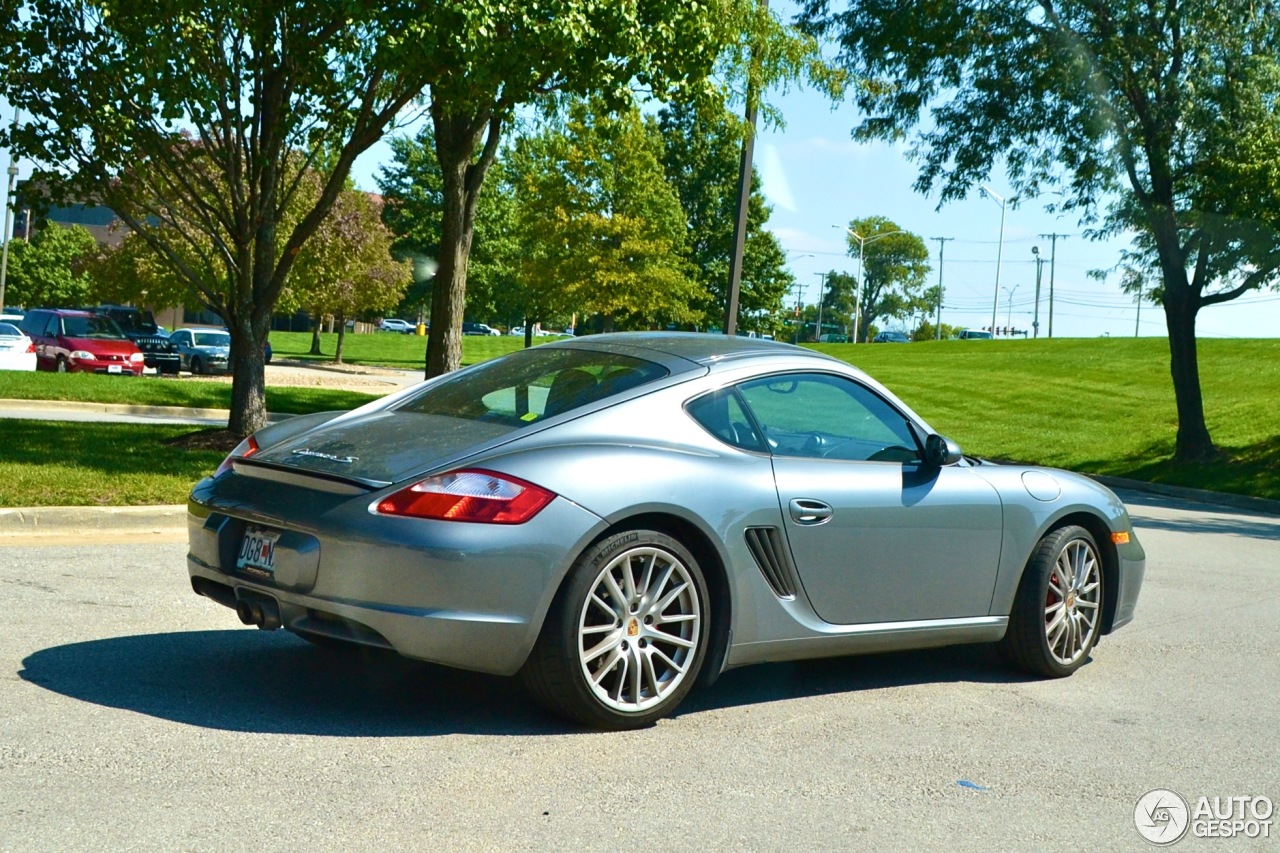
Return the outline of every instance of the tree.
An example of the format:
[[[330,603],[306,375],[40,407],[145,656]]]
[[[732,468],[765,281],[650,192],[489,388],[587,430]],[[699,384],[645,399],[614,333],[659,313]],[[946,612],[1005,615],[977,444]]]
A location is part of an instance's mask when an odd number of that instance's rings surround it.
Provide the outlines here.
[[[681,101],[662,108],[658,117],[664,144],[663,162],[668,180],[675,186],[688,223],[687,254],[708,297],[698,308],[704,314],[700,325],[717,326],[723,323],[736,211],[742,135],[750,130],[719,103]],[[781,312],[786,294],[796,282],[785,264],[785,255],[776,237],[766,227],[771,211],[764,198],[759,177],[753,170],[749,203],[738,319],[738,328],[759,330],[761,319]]]
[[[1280,24],[1275,5],[1244,0],[1171,0],[1157,5],[1136,0],[1015,3],[861,0],[834,14],[828,0],[807,0],[803,16],[811,31],[838,35],[841,60],[849,70],[868,79],[857,98],[866,118],[855,130],[855,137],[893,139],[915,132],[913,152],[923,163],[916,187],[923,192],[940,186],[942,202],[961,197],[999,165],[1024,197],[1058,187],[1063,199],[1054,209],[1076,210],[1085,222],[1094,221],[1104,203],[1101,236],[1137,230],[1135,259],[1159,274],[1178,417],[1175,460],[1207,460],[1217,453],[1206,426],[1198,369],[1195,323],[1198,310],[1277,282],[1280,247],[1275,235],[1280,199],[1280,174],[1273,155],[1280,140],[1280,77],[1275,60]]]
[[[387,126],[426,85],[419,46],[403,36],[426,11],[414,3],[372,4],[307,0],[167,0],[139,5],[110,0],[33,0],[9,4],[0,43],[0,64],[8,70],[0,84],[0,94],[31,118],[0,142],[37,163],[31,188],[48,200],[107,205],[167,263],[189,291],[223,318],[232,336],[233,383],[229,431],[243,436],[266,424],[262,353],[272,312],[300,252],[337,199],[355,158],[381,137]],[[289,227],[281,227],[285,212],[296,203],[300,176],[322,161],[325,165],[323,190]]]
[[[512,160],[517,182],[517,229],[523,243],[518,271],[528,302],[539,313],[575,311],[603,316],[605,329],[647,327],[669,322],[690,322],[696,315],[690,305],[706,299],[684,258],[687,222],[674,189],[666,180],[661,161],[663,142],[655,121],[642,116],[637,106],[611,116],[602,102],[575,101],[569,105],[565,121],[516,142]]]
[[[49,222],[35,232],[30,241],[16,239],[11,242],[6,285],[6,303],[12,305],[56,307],[78,307],[93,301],[93,280],[83,269],[97,251],[97,242],[87,230],[79,226],[63,227]]]
[[[628,3],[603,3],[592,0],[560,0],[543,3],[510,3],[497,0],[439,0],[421,5],[416,24],[404,33],[405,42],[420,45],[422,59],[430,63],[430,111],[442,181],[443,204],[439,264],[432,295],[432,326],[426,354],[428,377],[459,366],[468,263],[478,200],[487,173],[497,158],[502,136],[516,109],[557,93],[574,96],[603,96],[616,105],[629,103],[633,86],[662,101],[671,96],[695,97],[708,92],[714,71],[740,77],[748,71],[765,80],[794,76],[817,55],[816,43],[788,29],[757,0],[716,0],[696,4],[678,0],[638,0]],[[746,63],[745,56],[750,46],[760,47],[761,61]]]
[[[861,259],[862,289],[859,328],[855,330],[854,342],[866,341],[869,326],[879,317],[904,318],[927,306],[926,279],[930,270],[928,249],[920,236],[902,230],[892,221],[881,215],[851,220],[846,235],[851,257]],[[863,239],[854,238],[855,233]]]
[[[822,277],[822,325],[834,324],[843,326],[847,332],[852,328],[857,304],[857,278],[852,274],[831,270]]]
[[[382,167],[375,179],[385,200],[382,219],[396,235],[395,252],[427,267],[406,297],[401,309],[425,317],[431,302],[436,260],[440,255],[441,225],[444,213],[442,176],[436,153],[434,131],[428,123],[414,136],[395,137],[389,140],[394,159]],[[518,289],[514,281],[513,265],[519,251],[512,245],[513,189],[500,160],[495,163],[496,175],[478,201],[468,264],[468,279],[464,314],[486,322],[498,315],[506,320],[523,319]]]
[[[318,326],[325,316],[334,316],[338,331],[334,362],[341,364],[346,320],[364,313],[387,311],[399,303],[412,278],[411,262],[395,259],[390,255],[394,236],[381,220],[381,204],[366,193],[348,187],[342,193],[292,271],[288,287],[292,300],[310,312],[317,331],[312,350],[318,355]]]

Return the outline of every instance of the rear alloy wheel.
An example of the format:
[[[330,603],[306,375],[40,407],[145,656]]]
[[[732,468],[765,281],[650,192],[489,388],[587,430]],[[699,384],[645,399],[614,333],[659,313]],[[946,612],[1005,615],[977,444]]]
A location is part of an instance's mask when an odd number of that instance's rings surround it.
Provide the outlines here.
[[[1027,565],[1016,597],[1008,631],[1002,643],[1004,653],[1019,668],[1034,674],[1050,677],[1063,677],[1083,666],[1099,637],[1103,607],[1102,561],[1094,537],[1081,526],[1068,526],[1049,533],[1040,542]]]
[[[59,356],[56,361],[55,371],[59,373],[65,373],[69,372],[69,367],[64,357]]]
[[[672,712],[693,685],[703,661],[707,642],[709,604],[704,577],[694,557],[675,539],[654,531],[639,530],[617,534],[592,545],[577,561],[544,622],[542,634],[520,675],[539,702],[551,710],[592,727],[615,730],[641,728]]]

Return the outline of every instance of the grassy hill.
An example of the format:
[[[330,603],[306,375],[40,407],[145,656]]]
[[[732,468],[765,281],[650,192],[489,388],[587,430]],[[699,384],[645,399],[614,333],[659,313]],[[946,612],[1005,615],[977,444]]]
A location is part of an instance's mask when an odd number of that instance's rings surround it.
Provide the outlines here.
[[[890,388],[935,428],[975,455],[1045,464],[1080,471],[1280,499],[1280,340],[1205,340],[1200,343],[1201,375],[1209,430],[1228,458],[1206,465],[1176,465],[1168,461],[1174,447],[1176,416],[1165,340],[1097,338],[1026,341],[948,341],[898,345],[817,345],[816,349],[855,364]],[[66,502],[181,502],[190,483],[210,467],[210,459],[160,443],[187,428],[114,425],[110,431],[89,425],[59,427],[0,421],[8,440],[0,455],[0,505],[16,506]],[[65,399],[204,407],[228,405],[229,388],[205,383],[75,375],[0,373],[0,398]],[[424,339],[384,333],[348,336],[344,352],[350,362],[417,368],[422,363]],[[139,483],[126,494],[112,495],[108,479],[89,499],[70,481],[62,488],[45,488],[59,465],[122,476],[132,463],[141,474],[171,469],[166,485]],[[268,389],[268,407],[275,412],[299,412],[355,406],[368,396],[324,389]],[[464,338],[464,363],[473,363],[519,348],[518,338]],[[297,357],[309,349],[309,334],[276,335],[271,339],[280,358]],[[324,335],[323,350],[332,354],[335,335]],[[130,464],[119,458],[122,446],[129,446]],[[190,455],[170,466],[168,455]]]

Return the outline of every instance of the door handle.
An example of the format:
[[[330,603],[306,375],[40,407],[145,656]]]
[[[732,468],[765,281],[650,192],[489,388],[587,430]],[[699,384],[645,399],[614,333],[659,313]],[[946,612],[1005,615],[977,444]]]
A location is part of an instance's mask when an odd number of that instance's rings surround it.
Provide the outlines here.
[[[796,498],[789,501],[789,509],[791,517],[797,524],[806,525],[820,525],[829,520],[833,514],[833,508],[824,502],[812,499]]]

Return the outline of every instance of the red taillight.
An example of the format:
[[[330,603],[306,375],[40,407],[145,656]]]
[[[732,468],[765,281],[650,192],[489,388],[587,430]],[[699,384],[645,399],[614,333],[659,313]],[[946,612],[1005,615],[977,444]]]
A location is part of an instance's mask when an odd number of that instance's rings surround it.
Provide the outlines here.
[[[34,343],[35,342],[30,342],[28,347],[26,351],[28,353],[35,353],[36,349]]]
[[[258,452],[259,446],[256,440],[253,436],[249,436],[240,442],[237,446],[219,466],[214,475],[216,477],[231,469],[233,461],[238,458],[247,458]]]
[[[534,517],[555,497],[554,493],[513,477],[479,469],[465,469],[427,478],[378,501],[372,508],[379,514],[454,521],[501,524],[521,524]]]

